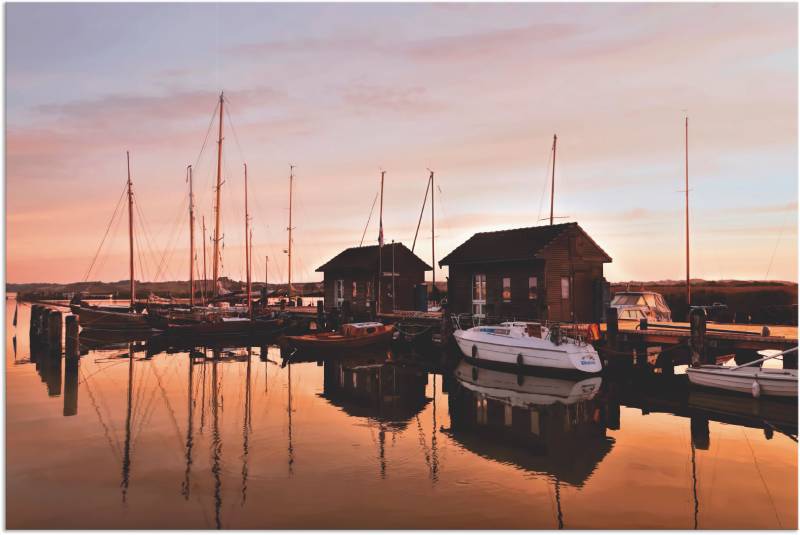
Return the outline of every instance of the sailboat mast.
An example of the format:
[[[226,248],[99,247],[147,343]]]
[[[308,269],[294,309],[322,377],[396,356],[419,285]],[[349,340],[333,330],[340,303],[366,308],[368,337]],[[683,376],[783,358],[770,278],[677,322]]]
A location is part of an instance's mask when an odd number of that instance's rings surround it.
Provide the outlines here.
[[[289,214],[288,237],[288,279],[287,296],[290,301],[292,297],[292,277],[291,279],[292,271],[292,207],[293,185],[293,170],[294,166],[290,164],[289,191]]]
[[[245,242],[246,264],[246,275],[247,297],[248,314],[252,317],[251,296],[251,274],[250,251],[250,237],[249,220],[248,197],[248,183],[247,164],[244,162],[244,176],[245,198]]]
[[[550,211],[550,225],[553,225],[554,213],[554,187],[555,181],[554,179],[555,175],[556,157],[557,141],[557,137],[554,133],[553,142],[553,159],[551,181],[551,188]]]
[[[214,296],[218,295],[217,280],[218,281],[220,228],[221,202],[221,186],[222,184],[221,173],[223,142],[223,120],[224,92],[221,92],[219,103],[219,122],[218,145],[217,174],[216,187],[215,224],[214,245],[213,268],[213,274]]]
[[[685,230],[686,260],[686,279],[687,301],[687,307],[691,306],[690,262],[689,214],[689,179],[688,170],[689,166],[688,157],[688,115],[685,119]]]
[[[202,216],[203,254],[203,284],[202,288],[203,290],[203,294],[204,306],[205,302],[206,296],[208,292],[207,287],[207,281],[206,258],[207,257],[206,250],[206,230],[204,216]]]
[[[135,290],[134,257],[133,212],[133,200],[132,183],[130,169],[130,158],[129,151],[126,151],[127,169],[127,186],[129,221],[129,266],[130,288],[130,305],[132,310],[134,309],[135,297]]]
[[[379,246],[378,278],[377,312],[379,315],[382,311],[381,307],[382,303],[382,250],[384,241],[383,236],[383,226],[382,222],[383,202],[384,183],[385,171],[381,171],[380,203],[379,228]]]
[[[435,238],[434,197],[435,193],[434,178],[434,172],[430,170],[431,194],[431,227],[432,249],[432,295],[435,288],[436,282],[435,251]]]
[[[190,238],[190,261],[189,265],[190,271],[190,306],[195,306],[195,290],[194,267],[194,255],[195,251],[194,240],[194,200],[193,193],[192,170],[192,166],[189,164],[188,169],[189,195],[190,199],[189,210]]]

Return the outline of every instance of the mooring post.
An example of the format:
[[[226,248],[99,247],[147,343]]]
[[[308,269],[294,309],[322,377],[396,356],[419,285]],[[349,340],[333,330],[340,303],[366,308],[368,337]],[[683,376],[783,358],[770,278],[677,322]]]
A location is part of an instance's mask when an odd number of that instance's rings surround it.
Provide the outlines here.
[[[42,307],[40,316],[38,333],[37,334],[37,338],[42,342],[47,343],[49,339],[48,337],[49,325],[49,317],[51,310],[45,307]]]
[[[35,304],[31,305],[31,311],[29,325],[29,334],[31,339],[35,337],[37,325],[39,320],[40,310],[40,306]]]
[[[325,313],[323,301],[317,301],[317,317],[316,321],[317,327],[317,332],[321,332],[325,330]]]
[[[619,327],[618,326],[618,310],[613,307],[608,308],[606,313],[607,319],[606,334],[607,344],[610,349],[617,350],[617,340]]]
[[[59,347],[59,356],[62,340],[62,313],[59,311],[52,310],[48,316],[48,342],[51,348]]]
[[[351,304],[349,300],[344,300],[342,303],[342,323],[349,323],[351,320]]]
[[[706,312],[701,308],[692,308],[689,313],[690,331],[689,347],[690,347],[691,364],[696,365],[708,363],[708,356],[705,343],[706,325]]]
[[[67,367],[73,361],[77,361],[79,354],[78,333],[79,329],[77,316],[70,314],[65,317],[65,329],[66,333],[65,338],[65,356],[67,360]]]

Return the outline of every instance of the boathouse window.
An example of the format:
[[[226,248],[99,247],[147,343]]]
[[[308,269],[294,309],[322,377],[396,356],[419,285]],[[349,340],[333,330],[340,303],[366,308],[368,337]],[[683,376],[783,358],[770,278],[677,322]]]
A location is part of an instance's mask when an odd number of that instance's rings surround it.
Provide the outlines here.
[[[529,278],[529,284],[528,299],[533,300],[538,298],[538,281],[537,277],[533,276]]]
[[[511,302],[511,277],[504,277],[502,280],[502,298],[504,302]]]
[[[341,307],[344,300],[344,280],[340,279],[335,281],[334,288],[334,299],[337,307]]]
[[[561,298],[567,300],[570,296],[570,277],[561,277]]]
[[[479,317],[484,317],[484,309],[486,302],[486,278],[485,274],[475,274],[473,278],[473,292],[472,307],[473,315]]]

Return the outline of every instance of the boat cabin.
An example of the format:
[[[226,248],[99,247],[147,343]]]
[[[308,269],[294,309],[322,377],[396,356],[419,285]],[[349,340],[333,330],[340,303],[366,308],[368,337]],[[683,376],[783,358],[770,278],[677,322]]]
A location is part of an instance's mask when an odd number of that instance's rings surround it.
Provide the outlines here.
[[[448,290],[448,310],[454,313],[469,313],[480,318],[490,316],[508,318],[574,322],[600,322],[608,303],[609,287],[603,276],[603,265],[611,261],[611,257],[575,222],[568,223],[480,233],[475,234],[442,259],[438,264],[449,267]]]
[[[610,304],[611,307],[617,309],[618,319],[637,320],[646,319],[649,321],[655,321],[672,322],[671,311],[666,302],[661,294],[655,292],[645,291],[626,291],[616,293]]]
[[[378,290],[380,286],[380,312],[385,313],[395,310],[408,310],[414,308],[414,291],[416,286],[424,282],[425,272],[433,269],[401,243],[385,244],[381,249],[378,245],[350,248],[343,251],[315,271],[324,273],[324,301],[326,311],[343,308],[345,302],[349,302],[350,311],[357,316],[366,316],[373,308],[377,310]],[[381,271],[380,285],[378,276],[379,266]]]

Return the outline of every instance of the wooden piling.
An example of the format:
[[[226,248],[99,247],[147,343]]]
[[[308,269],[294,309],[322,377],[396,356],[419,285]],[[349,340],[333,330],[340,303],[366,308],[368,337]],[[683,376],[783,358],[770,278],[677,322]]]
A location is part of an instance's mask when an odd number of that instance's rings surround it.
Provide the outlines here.
[[[317,301],[317,311],[316,324],[318,332],[323,332],[325,329],[325,314],[324,305],[323,301]]]
[[[690,334],[689,343],[691,364],[695,365],[711,363],[706,348],[706,312],[701,308],[695,308],[690,311],[689,317],[690,329]]]
[[[48,316],[48,342],[51,348],[59,347],[59,356],[60,354],[60,349],[62,342],[62,313],[59,311],[51,310]]]
[[[42,306],[37,335],[37,338],[43,343],[47,343],[49,339],[48,335],[49,329],[49,317],[51,310]]]
[[[32,339],[36,336],[36,331],[40,317],[41,313],[41,309],[40,305],[34,304],[31,307],[31,313],[29,323],[29,334]]]
[[[608,308],[606,313],[607,319],[606,338],[608,347],[613,350],[617,350],[618,348],[617,342],[619,329],[618,318],[618,310],[613,307]]]
[[[78,320],[78,316],[69,314],[65,318],[65,329],[66,333],[65,338],[65,355],[68,364],[73,361],[77,361],[79,357]]]

